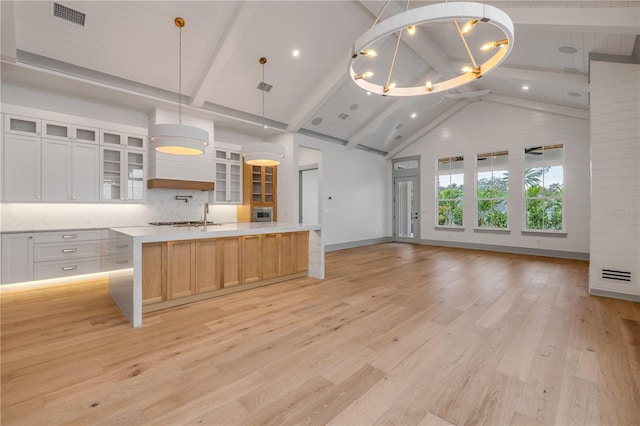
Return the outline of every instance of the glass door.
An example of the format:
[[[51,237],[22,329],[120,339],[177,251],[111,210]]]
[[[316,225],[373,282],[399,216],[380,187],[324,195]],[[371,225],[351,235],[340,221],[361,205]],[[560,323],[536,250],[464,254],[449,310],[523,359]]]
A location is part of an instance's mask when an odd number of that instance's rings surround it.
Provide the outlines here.
[[[418,243],[419,239],[419,205],[418,176],[410,176],[406,177],[394,177],[394,241],[401,242]]]

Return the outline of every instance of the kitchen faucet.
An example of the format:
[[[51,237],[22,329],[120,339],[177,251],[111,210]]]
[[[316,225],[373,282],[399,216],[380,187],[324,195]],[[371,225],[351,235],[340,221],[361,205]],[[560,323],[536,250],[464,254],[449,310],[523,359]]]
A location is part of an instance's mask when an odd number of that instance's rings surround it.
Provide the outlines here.
[[[204,225],[206,229],[207,223],[207,215],[209,212],[209,206],[208,202],[205,202],[204,205]]]

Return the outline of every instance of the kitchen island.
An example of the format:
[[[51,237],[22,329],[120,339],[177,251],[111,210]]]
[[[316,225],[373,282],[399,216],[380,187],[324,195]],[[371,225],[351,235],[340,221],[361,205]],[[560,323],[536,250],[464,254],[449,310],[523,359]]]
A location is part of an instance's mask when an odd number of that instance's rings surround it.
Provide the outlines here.
[[[109,272],[109,294],[135,328],[141,326],[143,313],[282,281],[301,276],[324,278],[324,248],[321,241],[320,226],[278,222],[249,222],[191,227],[153,226],[110,228],[111,232],[119,238],[129,238],[133,246],[132,262],[133,268]]]

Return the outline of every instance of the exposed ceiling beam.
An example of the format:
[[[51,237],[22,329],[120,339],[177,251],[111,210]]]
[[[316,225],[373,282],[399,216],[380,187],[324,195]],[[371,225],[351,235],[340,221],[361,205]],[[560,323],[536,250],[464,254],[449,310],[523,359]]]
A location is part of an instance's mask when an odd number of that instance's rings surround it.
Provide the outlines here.
[[[484,101],[489,101],[522,108],[553,114],[561,115],[588,120],[590,117],[590,111],[579,109],[539,102],[493,94],[488,94],[481,99]]]
[[[14,5],[14,1],[0,1],[0,23],[1,33],[0,37],[1,41],[1,54],[0,56],[1,60],[14,63],[16,62],[17,54],[15,35],[15,26]]]
[[[635,7],[524,7],[522,8],[502,8],[517,26],[534,26],[538,29],[547,28],[554,31],[567,31],[572,32],[581,31],[626,34],[637,34],[640,20],[640,8]]]
[[[465,107],[472,103],[467,100],[461,100],[433,120],[426,126],[415,133],[409,138],[395,147],[386,155],[386,159],[392,158],[397,154],[411,145],[429,133],[439,125],[457,113]]]
[[[242,1],[237,4],[232,17],[228,22],[224,32],[225,36],[223,40],[219,43],[209,59],[206,66],[196,84],[194,92],[189,102],[190,106],[201,107],[205,102],[207,97],[217,83],[229,60],[233,54],[237,52],[238,46],[243,34],[250,24],[261,5],[261,2],[247,1]]]
[[[562,86],[566,88],[570,88],[575,90],[588,91],[590,90],[588,79],[586,75],[546,71],[532,70],[517,68],[502,65],[493,69],[486,75],[492,77],[506,78],[531,82],[538,82],[554,86]],[[457,66],[460,68],[467,64],[461,63]]]

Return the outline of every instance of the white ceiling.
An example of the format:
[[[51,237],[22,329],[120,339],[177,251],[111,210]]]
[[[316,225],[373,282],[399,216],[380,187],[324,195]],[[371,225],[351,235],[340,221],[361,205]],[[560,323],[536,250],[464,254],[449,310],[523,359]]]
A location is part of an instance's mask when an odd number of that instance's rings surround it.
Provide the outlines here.
[[[408,98],[368,95],[348,78],[347,73],[353,42],[368,29],[385,2],[377,1],[65,1],[57,2],[87,15],[84,28],[52,16],[51,1],[2,1],[2,80],[149,111],[158,106],[177,105],[179,36],[172,19],[180,15],[187,21],[182,33],[182,94],[187,112],[213,118],[216,127],[258,136],[262,133],[262,92],[255,88],[263,77],[259,57],[266,56],[265,81],[274,87],[265,97],[265,116],[273,131],[312,132],[329,141],[391,155],[478,97],[450,98],[437,94]],[[589,110],[588,53],[631,56],[640,30],[640,1],[564,1],[485,1],[505,11],[514,22],[515,40],[512,51],[500,67],[478,80],[459,88],[459,92],[490,91],[483,99],[579,116]],[[468,59],[452,23],[435,23],[419,27],[415,37],[403,36],[393,75],[393,81],[414,83],[428,76],[457,74]],[[375,75],[385,76],[396,40],[388,38],[380,42]],[[472,50],[495,35],[487,24],[467,37]],[[404,10],[406,2],[390,2],[382,19]],[[412,1],[410,9],[437,2]],[[558,49],[563,46],[576,48],[576,53],[562,53]],[[295,59],[291,53],[296,48],[302,53]]]

